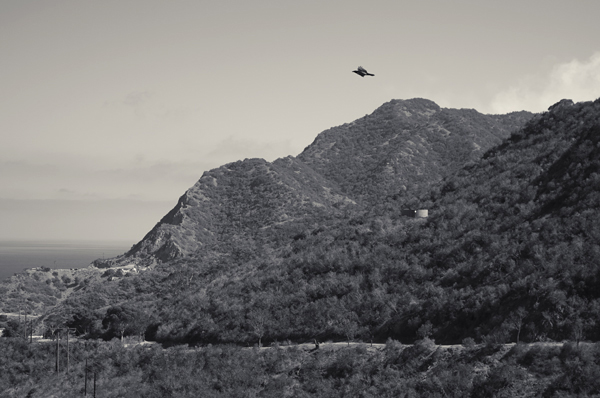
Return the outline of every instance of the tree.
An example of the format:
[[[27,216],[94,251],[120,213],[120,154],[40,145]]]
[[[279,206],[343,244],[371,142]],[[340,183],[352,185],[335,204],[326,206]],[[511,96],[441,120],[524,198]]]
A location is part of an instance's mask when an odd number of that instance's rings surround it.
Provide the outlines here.
[[[108,332],[120,334],[120,338],[122,342],[125,331],[128,326],[130,317],[122,307],[117,306],[113,306],[108,309],[104,318],[102,322],[103,327],[108,330]]]
[[[596,323],[592,320],[587,320],[580,317],[575,317],[571,322],[571,327],[570,325],[571,332],[571,336],[576,342],[578,349],[579,347],[579,342],[586,338],[586,331],[594,327]]]
[[[359,330],[358,319],[356,312],[348,311],[335,321],[335,325],[336,333],[344,335],[348,344],[354,339]]]
[[[421,325],[417,331],[417,336],[422,339],[428,338],[432,335],[433,331],[433,327],[431,322],[429,321],[428,321]]]
[[[349,319],[345,319],[342,324],[344,325],[344,333],[346,337],[348,345],[349,345],[356,335],[359,328],[357,322],[353,320]]]
[[[511,312],[509,316],[505,322],[505,325],[511,330],[517,330],[516,343],[518,344],[520,340],[520,334],[523,324],[523,319],[529,314],[523,307],[519,307],[516,311]]]
[[[262,339],[266,332],[266,327],[268,320],[268,314],[265,310],[259,309],[254,309],[249,312],[247,316],[248,320],[247,321],[255,336],[258,337],[258,346],[261,347],[262,345]]]
[[[70,328],[74,328],[76,331],[76,335],[90,334],[94,333],[95,326],[98,319],[98,316],[92,312],[82,309],[72,314],[72,319],[66,322],[66,325]]]
[[[148,318],[144,310],[135,306],[113,306],[108,309],[102,321],[103,328],[108,329],[107,332],[108,336],[120,336],[121,342],[125,335],[138,335],[144,332],[144,331],[148,325]]]
[[[17,319],[11,319],[6,322],[6,326],[3,331],[2,334],[3,337],[23,337],[25,334],[25,324],[20,323]]]

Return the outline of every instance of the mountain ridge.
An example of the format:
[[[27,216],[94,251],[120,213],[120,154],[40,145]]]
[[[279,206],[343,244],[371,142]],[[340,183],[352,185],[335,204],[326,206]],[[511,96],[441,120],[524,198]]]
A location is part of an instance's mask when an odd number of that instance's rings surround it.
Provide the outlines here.
[[[377,108],[372,114],[340,126],[325,130],[297,157],[287,156],[271,163],[260,159],[248,159],[231,163],[204,173],[200,180],[180,198],[177,205],[139,242],[128,252],[116,258],[105,260],[96,260],[93,264],[99,267],[122,265],[129,262],[150,265],[191,255],[202,247],[207,250],[219,235],[228,234],[226,225],[236,224],[247,234],[253,234],[252,229],[268,228],[269,224],[286,222],[291,219],[313,218],[323,210],[337,215],[344,206],[351,205],[367,208],[382,202],[388,196],[414,196],[470,160],[475,160],[485,150],[498,143],[534,115],[527,112],[516,112],[505,115],[484,115],[474,110],[457,110],[442,108],[432,101],[418,98],[409,100],[393,100]],[[269,190],[257,187],[270,181]],[[219,189],[225,183],[230,189]],[[236,190],[246,192],[241,197]]]
[[[382,105],[371,114],[347,124],[329,129],[320,134],[298,157],[328,178],[338,182],[345,192],[368,197],[372,200],[377,196],[395,194],[398,188],[407,189],[406,185],[419,184],[421,174],[431,182],[436,182],[465,163],[478,157],[487,149],[498,144],[512,132],[522,126],[532,114],[525,112],[515,112],[505,115],[484,115],[474,110],[441,108],[431,100],[417,98],[409,100],[393,100]],[[354,156],[360,164],[352,176],[345,175],[347,156]],[[405,183],[395,184],[390,181],[397,178],[402,179]],[[385,148],[384,154],[379,148]],[[352,177],[359,177],[355,182]]]

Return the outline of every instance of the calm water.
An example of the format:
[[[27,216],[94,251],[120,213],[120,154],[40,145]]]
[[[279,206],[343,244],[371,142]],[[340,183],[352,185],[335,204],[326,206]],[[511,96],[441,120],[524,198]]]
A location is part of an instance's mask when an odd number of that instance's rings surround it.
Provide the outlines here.
[[[120,241],[0,241],[0,280],[22,271],[26,268],[40,267],[59,268],[85,268],[94,260],[100,258],[110,258],[124,253],[130,249],[134,242]]]

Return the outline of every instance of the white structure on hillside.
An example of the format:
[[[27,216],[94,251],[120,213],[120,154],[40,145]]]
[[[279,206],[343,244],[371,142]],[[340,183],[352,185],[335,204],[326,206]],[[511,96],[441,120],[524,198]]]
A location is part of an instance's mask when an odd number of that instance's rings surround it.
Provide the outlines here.
[[[415,218],[427,218],[428,216],[428,209],[419,209],[417,210],[405,209],[400,212],[404,216]]]
[[[415,217],[418,218],[427,218],[428,216],[428,209],[418,209],[420,210],[416,210],[416,214]]]

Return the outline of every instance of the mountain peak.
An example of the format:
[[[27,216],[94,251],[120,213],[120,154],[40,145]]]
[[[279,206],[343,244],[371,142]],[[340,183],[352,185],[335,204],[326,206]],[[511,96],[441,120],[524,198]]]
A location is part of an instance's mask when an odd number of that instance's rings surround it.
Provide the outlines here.
[[[383,104],[379,107],[370,115],[367,117],[381,117],[388,120],[395,119],[400,119],[414,123],[424,122],[431,116],[438,112],[442,109],[434,102],[430,100],[419,98],[415,98],[406,100],[395,99]]]
[[[533,115],[527,112],[504,115],[484,115],[472,109],[454,109],[442,108],[432,101],[420,98],[404,100],[394,99],[379,107],[371,114],[346,124],[328,129],[321,134],[297,157],[327,178],[338,183],[345,193],[354,197],[377,199],[396,194],[410,186],[424,186],[439,180],[467,162],[476,159],[486,150],[498,144],[515,130],[522,127]]]
[[[410,112],[423,114],[428,115],[441,111],[441,107],[434,102],[430,100],[422,98],[414,98],[406,100],[395,99],[390,101],[389,104],[393,105],[397,109],[401,109],[406,110]]]
[[[548,108],[548,111],[552,111],[572,106],[575,103],[570,99],[563,99],[558,102],[552,105]]]

